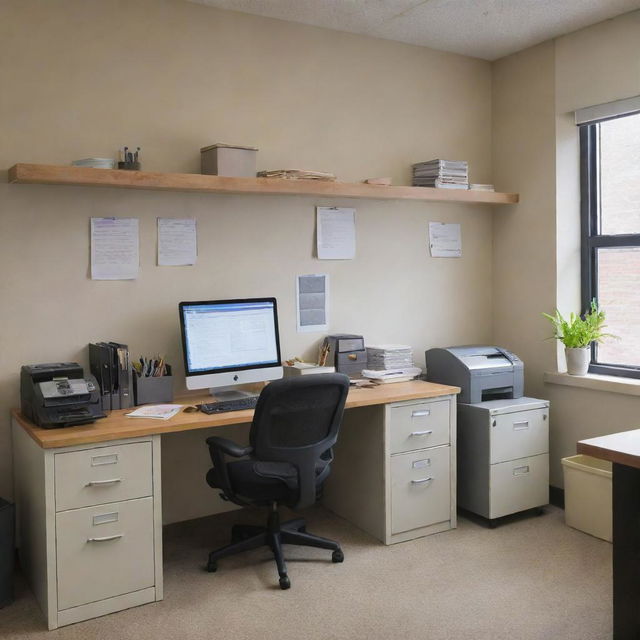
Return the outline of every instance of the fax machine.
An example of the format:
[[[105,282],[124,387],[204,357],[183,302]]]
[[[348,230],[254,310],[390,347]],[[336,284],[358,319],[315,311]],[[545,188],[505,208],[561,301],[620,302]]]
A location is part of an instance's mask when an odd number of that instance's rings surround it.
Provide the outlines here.
[[[64,427],[90,423],[105,416],[100,407],[100,396],[96,380],[93,376],[83,376],[83,369],[76,363],[51,363],[47,364],[24,365],[21,369],[21,414],[37,425],[44,428]]]
[[[468,404],[478,403],[495,399],[516,399],[523,396],[523,363],[517,356],[503,349],[493,346],[457,346],[459,347],[435,348],[425,351],[427,380],[460,387],[461,391],[458,397],[458,402]]]

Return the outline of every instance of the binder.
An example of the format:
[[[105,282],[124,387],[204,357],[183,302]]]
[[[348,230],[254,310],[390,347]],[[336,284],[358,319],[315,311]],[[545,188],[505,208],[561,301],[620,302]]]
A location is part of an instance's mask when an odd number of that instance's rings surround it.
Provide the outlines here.
[[[121,409],[133,407],[133,398],[131,365],[128,346],[124,344],[113,342],[108,343],[113,353],[113,370],[114,374],[112,403],[115,401]]]
[[[92,374],[96,377],[100,388],[101,396],[101,406],[103,411],[111,411],[112,407],[111,403],[112,393],[112,363],[111,350],[103,343],[89,343],[89,349],[90,369]]]
[[[108,411],[123,408],[129,408],[133,406],[133,392],[129,351],[127,345],[114,342],[100,342],[89,344],[89,355],[91,371],[96,378],[100,386],[101,393],[102,409]]]

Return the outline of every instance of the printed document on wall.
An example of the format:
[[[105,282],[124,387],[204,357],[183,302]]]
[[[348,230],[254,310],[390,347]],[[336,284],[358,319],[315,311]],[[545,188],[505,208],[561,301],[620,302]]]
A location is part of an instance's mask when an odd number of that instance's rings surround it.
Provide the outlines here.
[[[351,208],[321,207],[316,207],[317,223],[317,255],[319,259],[354,259],[356,250],[355,221],[355,209]]]
[[[137,218],[91,218],[91,278],[95,280],[129,280],[138,278],[139,266],[139,226]]]
[[[157,261],[159,266],[184,266],[195,265],[197,257],[197,241],[196,220],[187,218],[182,219],[168,218],[157,218]]]
[[[429,242],[430,252],[432,257],[461,257],[462,253],[461,234],[461,228],[460,224],[451,224],[436,222],[429,222]]]
[[[297,332],[327,331],[328,327],[328,289],[329,279],[327,274],[314,274],[312,275],[298,275],[296,281],[297,315]]]

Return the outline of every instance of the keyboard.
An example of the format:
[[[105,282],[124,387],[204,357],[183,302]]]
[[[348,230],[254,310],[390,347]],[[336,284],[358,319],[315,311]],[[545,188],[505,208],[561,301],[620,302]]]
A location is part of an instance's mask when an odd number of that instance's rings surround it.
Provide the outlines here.
[[[210,414],[243,410],[254,409],[257,403],[258,396],[247,396],[249,397],[230,400],[199,404],[200,411],[206,414]]]

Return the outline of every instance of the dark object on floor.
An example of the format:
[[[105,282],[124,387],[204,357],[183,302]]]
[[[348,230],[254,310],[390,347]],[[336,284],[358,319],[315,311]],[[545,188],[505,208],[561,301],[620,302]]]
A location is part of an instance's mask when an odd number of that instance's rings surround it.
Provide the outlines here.
[[[14,595],[14,588],[13,584],[14,574],[15,542],[14,544],[14,530],[15,524],[14,505],[0,498],[0,608],[9,604],[13,601]]]
[[[282,544],[295,544],[333,550],[332,562],[343,562],[344,556],[338,543],[306,532],[304,520],[298,519],[280,524],[278,504],[294,508],[303,508],[314,504],[324,481],[329,474],[333,447],[336,443],[349,387],[349,378],[342,374],[318,374],[274,381],[264,388],[257,403],[250,433],[250,445],[243,447],[225,438],[215,436],[207,439],[213,466],[207,475],[208,485],[223,490],[222,498],[238,504],[266,506],[270,510],[266,527],[237,525],[233,527],[231,544],[210,553],[207,568],[211,572],[216,571],[218,559],[266,545],[271,548],[278,568],[280,588],[288,589],[290,585],[282,549]],[[224,455],[247,459],[227,462]]]

